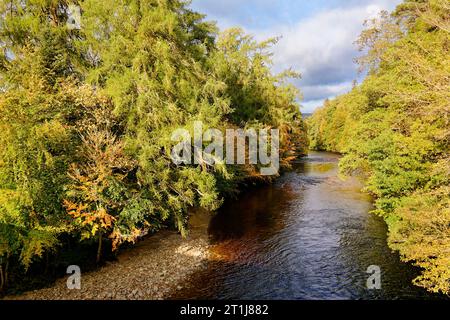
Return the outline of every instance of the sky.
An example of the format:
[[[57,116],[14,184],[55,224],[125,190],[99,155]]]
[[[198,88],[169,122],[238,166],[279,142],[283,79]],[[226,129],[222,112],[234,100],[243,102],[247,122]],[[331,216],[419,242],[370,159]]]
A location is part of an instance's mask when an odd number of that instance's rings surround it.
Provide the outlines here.
[[[312,112],[318,107],[322,105],[324,100],[347,92],[351,89],[354,80],[361,80],[354,58],[360,55],[357,47],[354,43],[363,29],[363,24],[366,19],[376,17],[381,10],[393,10],[402,0],[193,0],[191,7],[197,11],[208,15],[206,19],[215,21],[222,30],[231,27],[239,26],[259,40],[281,36],[280,42],[273,48],[274,56],[274,72],[279,72],[285,69],[291,68],[301,73],[302,78],[293,82],[301,91],[303,96],[302,107],[302,112],[307,113]]]

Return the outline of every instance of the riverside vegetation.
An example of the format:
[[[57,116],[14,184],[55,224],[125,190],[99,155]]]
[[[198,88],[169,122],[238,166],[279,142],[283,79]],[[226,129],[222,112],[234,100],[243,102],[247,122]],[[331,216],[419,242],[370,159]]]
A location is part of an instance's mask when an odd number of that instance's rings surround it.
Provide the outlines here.
[[[63,0],[0,0],[0,11],[0,290],[15,286],[24,273],[33,269],[43,270],[56,265],[64,259],[65,266],[72,261],[66,254],[79,248],[78,242],[96,247],[93,259],[100,261],[107,248],[114,250],[127,243],[133,243],[146,233],[155,232],[165,226],[174,226],[185,236],[189,208],[198,206],[212,211],[220,206],[224,197],[235,194],[243,185],[274,179],[261,176],[257,165],[238,166],[221,164],[175,165],[171,159],[170,152],[175,143],[171,141],[171,133],[177,129],[192,131],[194,122],[202,121],[204,127],[223,130],[230,128],[280,129],[281,166],[286,167],[296,155],[306,153],[307,138],[297,101],[300,92],[286,80],[299,75],[289,70],[280,74],[272,74],[270,48],[277,40],[273,39],[258,43],[239,29],[231,29],[219,35],[215,24],[203,21],[204,16],[189,9],[184,0],[128,0],[114,1],[92,0],[79,1]],[[81,19],[79,28],[68,28],[71,4],[80,6]]]
[[[392,14],[383,13],[380,21],[369,21],[367,28],[362,34],[358,42],[365,54],[358,60],[362,67],[368,69],[368,75],[362,84],[356,86],[348,93],[326,103],[307,121],[312,149],[335,151],[345,155],[340,164],[341,173],[361,176],[366,183],[366,190],[375,197],[375,213],[384,217],[389,227],[388,243],[391,248],[399,252],[404,261],[413,263],[422,269],[421,275],[414,280],[416,284],[434,292],[450,293],[450,160],[449,155],[450,115],[450,4],[447,0],[410,0],[400,4]]]
[[[89,0],[0,0],[0,294],[17,290],[27,278],[64,270],[70,264],[101,261],[107,255],[167,226],[177,228],[183,236],[187,234],[188,209],[195,207],[214,210],[221,206],[224,198],[235,194],[246,185],[271,181],[275,178],[261,176],[258,165],[243,166],[222,164],[175,165],[171,159],[172,133],[179,128],[194,132],[194,122],[201,121],[206,129],[280,129],[280,165],[287,168],[292,159],[306,152],[308,141],[297,101],[300,92],[287,81],[298,74],[289,70],[280,74],[272,74],[270,47],[276,43],[276,38],[259,43],[237,28],[221,33],[182,0],[129,0],[111,1]],[[358,42],[367,54],[358,61],[369,71],[365,81],[347,94],[328,102],[308,120],[309,140],[313,149],[335,151],[345,154],[340,164],[342,174],[359,175],[367,184],[366,190],[375,196],[376,213],[384,217],[389,227],[389,244],[404,260],[422,267],[423,273],[414,282],[434,292],[450,293],[450,165],[449,161],[450,65],[450,7],[447,0],[407,0],[391,14],[383,13],[381,20],[371,21]],[[81,22],[77,28],[68,28],[72,4],[81,8]]]

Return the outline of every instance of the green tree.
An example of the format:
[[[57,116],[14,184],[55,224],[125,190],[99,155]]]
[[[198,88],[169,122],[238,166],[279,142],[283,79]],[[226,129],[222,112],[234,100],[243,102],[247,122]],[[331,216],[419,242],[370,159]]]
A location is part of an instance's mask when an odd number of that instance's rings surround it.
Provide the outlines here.
[[[403,261],[412,262],[423,268],[423,274],[414,282],[434,292],[450,293],[450,273],[449,192],[450,172],[449,168],[450,114],[449,103],[450,99],[449,26],[450,8],[446,0],[431,0],[427,1],[405,1],[390,15],[383,13],[380,22],[371,22],[367,30],[363,32],[359,41],[367,54],[359,60],[363,66],[369,68],[369,74],[363,83],[348,94],[329,102],[312,117],[309,123],[311,139],[315,147],[345,153],[340,165],[342,173],[362,175],[366,181],[366,190],[375,196],[376,213],[384,217],[389,225],[389,245],[400,252]]]
[[[195,121],[202,121],[204,129],[215,128],[224,132],[228,128],[281,128],[282,163],[287,167],[292,157],[305,152],[306,139],[297,101],[298,92],[285,81],[296,74],[289,72],[274,76],[270,71],[270,47],[275,41],[257,43],[238,29],[230,30],[219,37],[214,24],[203,21],[204,16],[189,9],[185,1],[171,0],[72,1],[68,0],[2,0],[0,4],[0,131],[0,284],[5,285],[10,263],[20,261],[26,268],[45,253],[58,248],[61,234],[79,237],[82,242],[92,238],[98,240],[97,261],[101,257],[103,241],[109,237],[115,250],[124,242],[135,242],[140,235],[158,230],[165,224],[174,225],[185,235],[189,208],[197,206],[212,210],[220,206],[225,195],[236,191],[247,181],[272,179],[262,178],[254,164],[240,167],[218,163],[211,165],[204,161],[194,165],[174,164],[171,158],[172,134],[176,129],[185,129],[193,134]],[[79,5],[82,13],[79,29],[69,28],[69,5]]]
[[[75,36],[68,31],[62,20],[65,13],[66,4],[53,1],[0,1],[0,14],[2,18],[0,25],[0,41],[2,49],[0,84],[2,91],[0,98],[0,129],[2,133],[0,140],[0,222],[2,231],[0,235],[0,254],[3,271],[3,284],[6,283],[7,266],[11,257],[16,256],[27,268],[36,256],[42,256],[43,252],[53,249],[58,243],[57,236],[68,229],[62,203],[69,164],[75,156],[74,152],[79,140],[74,134],[73,121],[81,117],[83,103],[89,103],[89,97],[81,98],[86,92],[79,91],[78,86],[80,78],[74,67],[78,64],[78,56],[71,43]]]

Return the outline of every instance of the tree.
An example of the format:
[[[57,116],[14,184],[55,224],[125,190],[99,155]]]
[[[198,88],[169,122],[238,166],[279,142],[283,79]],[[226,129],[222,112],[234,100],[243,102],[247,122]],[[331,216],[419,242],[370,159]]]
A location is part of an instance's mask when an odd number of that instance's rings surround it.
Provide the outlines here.
[[[0,14],[3,19],[0,25],[0,131],[0,249],[1,279],[4,286],[9,261],[19,261],[26,267],[60,245],[62,235],[80,238],[80,241],[97,240],[97,261],[101,259],[103,240],[110,238],[115,250],[124,242],[134,242],[145,233],[154,232],[167,225],[176,227],[185,236],[190,207],[200,207],[215,211],[220,206],[225,195],[236,192],[247,181],[272,179],[261,178],[255,165],[240,167],[219,163],[177,164],[172,161],[171,152],[176,143],[171,138],[175,129],[185,129],[193,134],[195,122],[202,121],[205,130],[212,128],[225,132],[226,128],[281,128],[282,162],[286,167],[296,154],[304,153],[306,144],[305,133],[296,99],[298,93],[285,79],[296,74],[289,72],[274,76],[270,71],[270,41],[259,44],[241,31],[231,30],[219,38],[215,24],[203,21],[204,16],[189,9],[185,1],[171,0],[72,1],[68,0],[12,0],[0,2]],[[70,28],[68,24],[70,5],[79,5],[81,14],[80,28]]]
[[[74,36],[66,30],[65,25],[61,19],[67,6],[65,2],[58,3],[54,1],[1,1],[0,12],[2,19],[0,26],[0,41],[2,48],[2,63],[0,81],[2,92],[0,99],[0,129],[2,133],[0,140],[0,210],[1,240],[0,253],[3,270],[3,285],[7,277],[7,267],[11,258],[19,259],[25,267],[29,267],[35,257],[41,257],[45,251],[52,250],[58,245],[58,235],[68,230],[62,203],[65,184],[67,180],[66,172],[79,140],[75,137],[71,121],[80,117],[80,97],[85,93],[78,90],[79,74],[74,70],[78,62],[76,51],[71,44]]]
[[[450,259],[448,231],[449,220],[449,150],[450,116],[449,101],[450,65],[448,61],[450,37],[447,27],[449,23],[450,9],[446,1],[431,0],[427,1],[405,1],[390,15],[383,13],[381,22],[374,21],[370,29],[363,32],[359,43],[368,46],[366,56],[359,60],[370,65],[370,73],[363,83],[347,94],[329,102],[309,120],[310,134],[317,147],[346,153],[339,166],[344,174],[360,174],[366,181],[366,190],[375,196],[376,213],[384,217],[389,227],[388,241],[391,248],[398,250],[403,261],[414,263],[424,269],[422,275],[415,280],[416,284],[435,292],[450,293],[449,263]]]
[[[123,149],[123,143],[113,131],[114,120],[106,104],[91,111],[91,117],[82,120],[78,126],[82,143],[79,150],[80,161],[72,164],[68,172],[71,182],[68,186],[68,199],[64,199],[64,205],[69,215],[73,217],[77,226],[82,229],[82,239],[88,239],[92,237],[98,237],[97,264],[101,258],[103,236],[114,230],[114,248],[116,249],[118,243],[122,242],[124,237],[118,228],[123,219],[128,205],[132,198],[137,196],[132,191],[127,189],[127,179],[129,175],[136,168],[136,162],[126,156]],[[135,224],[127,226],[134,236],[126,239],[133,242],[140,233]]]

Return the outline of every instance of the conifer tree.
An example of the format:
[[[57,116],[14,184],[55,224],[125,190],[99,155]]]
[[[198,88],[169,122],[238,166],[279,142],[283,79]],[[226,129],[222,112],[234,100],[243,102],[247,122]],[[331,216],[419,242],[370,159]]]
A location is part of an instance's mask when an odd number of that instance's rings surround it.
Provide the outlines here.
[[[2,0],[0,4],[0,131],[0,286],[6,286],[9,262],[19,262],[27,268],[46,252],[59,249],[62,234],[88,241],[93,238],[97,243],[97,261],[101,259],[104,241],[109,238],[115,250],[124,242],[134,242],[145,233],[157,231],[165,225],[176,226],[185,236],[189,207],[199,207],[214,210],[220,206],[226,194],[237,191],[243,182],[260,177],[254,164],[240,167],[220,163],[176,164],[171,160],[171,151],[176,142],[171,140],[174,130],[187,129],[193,136],[194,123],[201,120],[205,130],[212,128],[225,132],[227,128],[280,128],[282,132],[281,143],[283,164],[287,165],[294,155],[305,151],[304,129],[296,99],[298,92],[284,81],[294,73],[274,75],[270,72],[269,46],[273,41],[258,44],[240,31],[231,30],[219,38],[214,24],[203,21],[204,16],[189,9],[183,0],[126,0],[114,1],[92,0]],[[74,6],[79,8],[81,21],[73,21]]]

